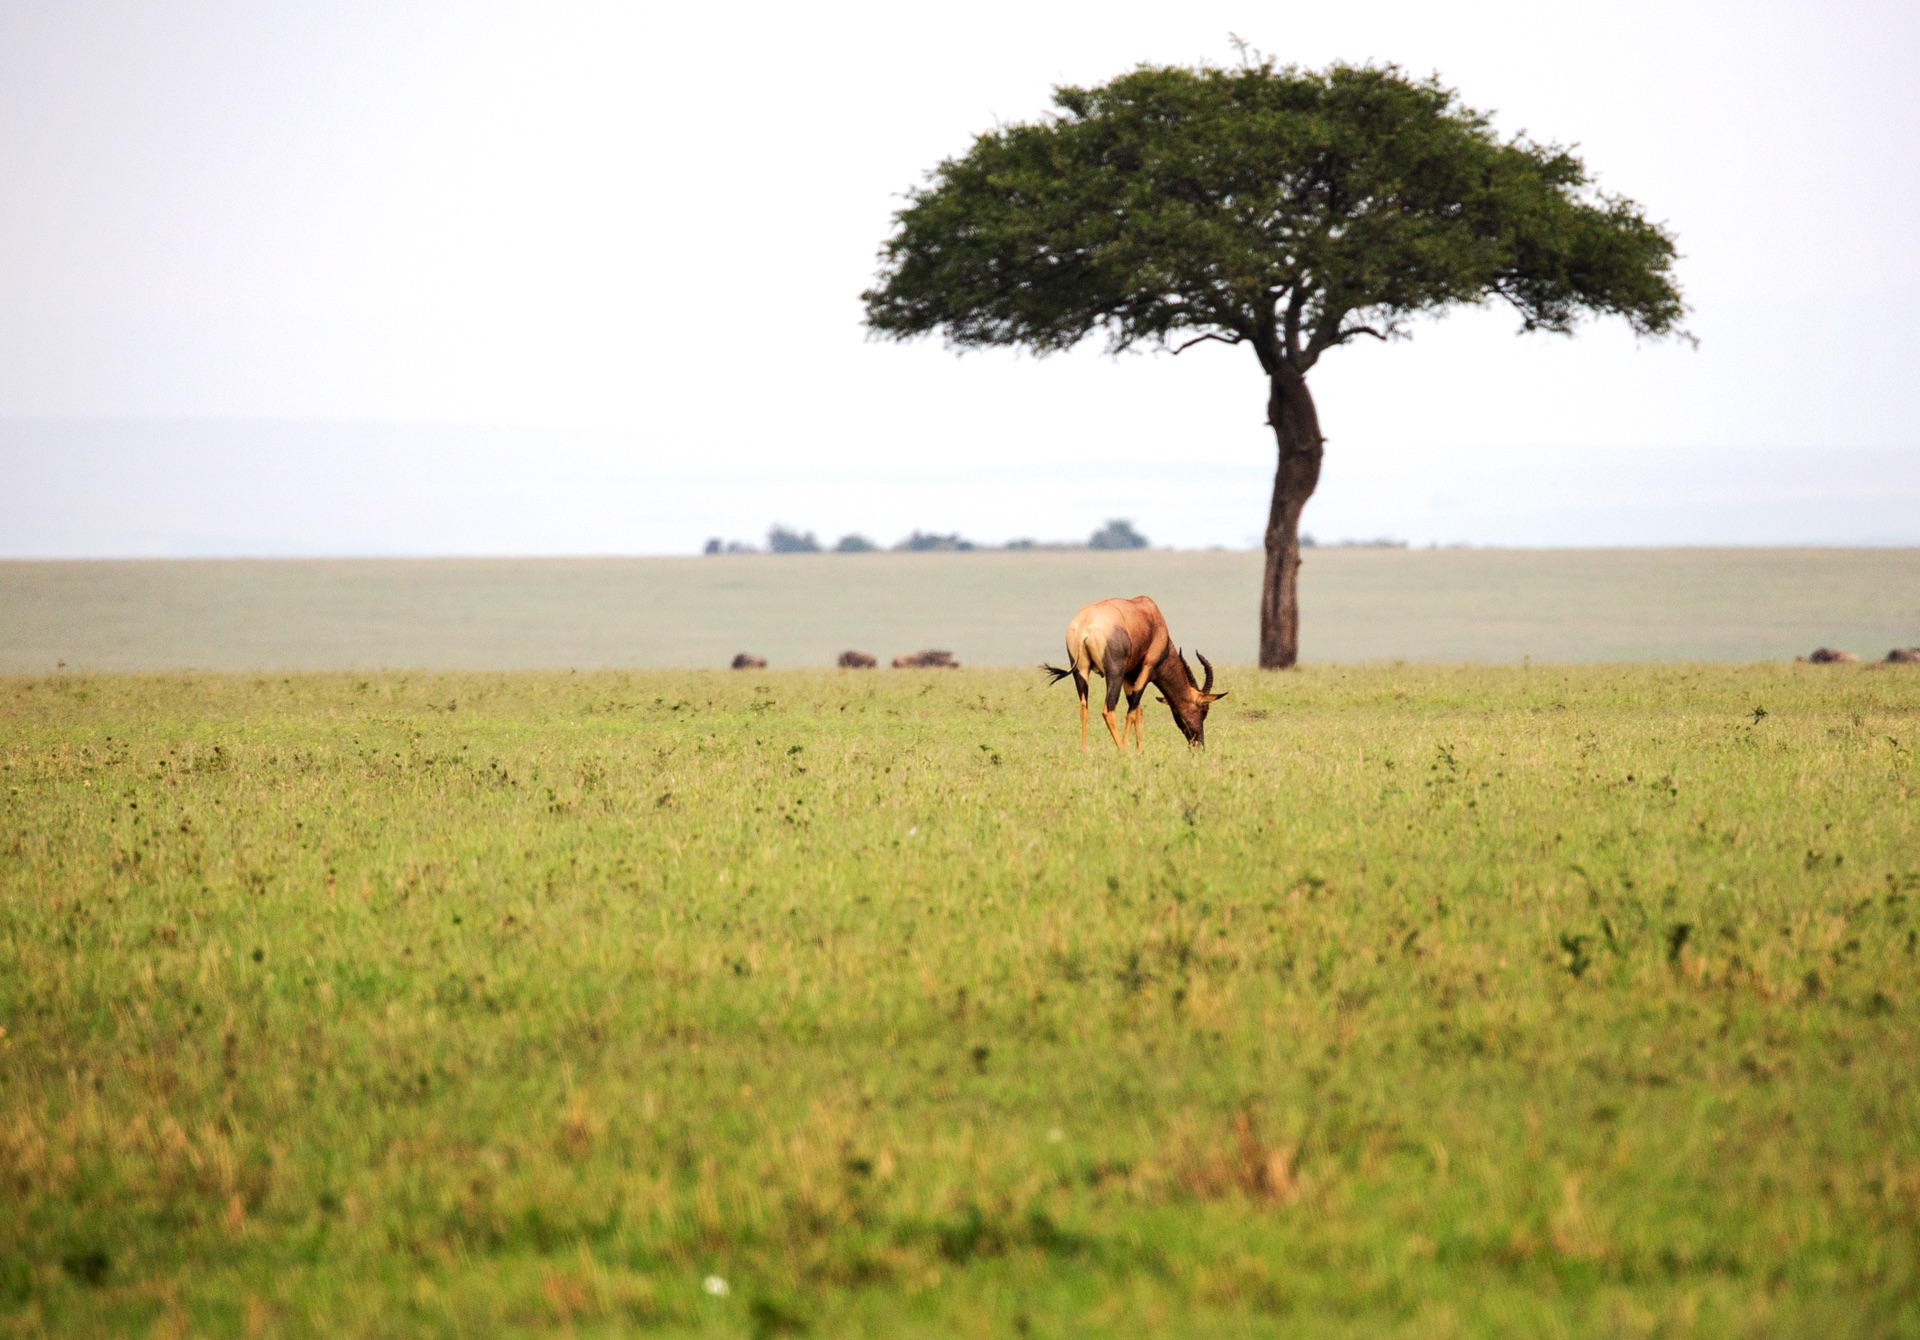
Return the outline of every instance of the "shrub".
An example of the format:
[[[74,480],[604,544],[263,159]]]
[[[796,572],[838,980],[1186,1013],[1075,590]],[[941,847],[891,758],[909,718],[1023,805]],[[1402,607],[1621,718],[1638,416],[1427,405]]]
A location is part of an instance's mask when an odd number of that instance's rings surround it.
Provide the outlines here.
[[[915,552],[944,551],[970,551],[975,548],[974,544],[956,533],[943,535],[922,532],[916,529],[909,537],[894,546],[896,550]]]

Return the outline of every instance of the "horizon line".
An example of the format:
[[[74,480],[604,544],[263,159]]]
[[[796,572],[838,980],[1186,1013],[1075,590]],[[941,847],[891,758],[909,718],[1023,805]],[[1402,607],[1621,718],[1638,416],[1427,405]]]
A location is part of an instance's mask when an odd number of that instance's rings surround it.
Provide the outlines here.
[[[1107,556],[1224,553],[1263,554],[1260,546],[1150,546],[1133,549],[1095,549],[1084,544],[1044,542],[1028,548],[983,543],[966,550],[908,550],[885,547],[859,552],[840,552],[830,549],[808,552],[622,552],[361,552],[154,554],[0,554],[0,564],[55,563],[121,563],[474,562],[575,562],[679,560],[846,560],[890,556],[919,559],[962,558],[972,555],[1098,555]],[[1567,553],[1691,551],[1891,551],[1920,549],[1917,542],[1805,541],[1782,543],[1602,543],[1571,545],[1538,545],[1470,542],[1382,543],[1370,541],[1330,541],[1301,546],[1318,551],[1419,554],[1456,552]]]

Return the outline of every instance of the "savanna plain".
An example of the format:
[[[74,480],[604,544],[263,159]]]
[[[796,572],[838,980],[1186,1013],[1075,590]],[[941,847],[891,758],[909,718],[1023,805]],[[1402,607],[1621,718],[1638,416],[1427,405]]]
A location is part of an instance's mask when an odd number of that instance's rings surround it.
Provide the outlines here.
[[[698,1334],[1188,1336],[1896,1335],[1920,1330],[1920,672],[1908,666],[1317,667],[1279,676],[1225,668],[1204,752],[1189,752],[1151,699],[1144,755],[1080,746],[1071,692],[1021,670],[40,676],[0,679],[0,1334],[217,1335]]]

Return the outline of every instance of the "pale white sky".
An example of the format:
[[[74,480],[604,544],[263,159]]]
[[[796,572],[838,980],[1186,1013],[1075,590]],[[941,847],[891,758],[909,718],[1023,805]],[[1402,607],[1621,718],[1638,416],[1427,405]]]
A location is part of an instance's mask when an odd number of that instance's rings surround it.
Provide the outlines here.
[[[715,534],[755,539],[774,519],[832,535],[957,528],[982,539],[1082,536],[1107,515],[1131,515],[1157,542],[1249,544],[1263,522],[1271,453],[1258,368],[1246,351],[1205,346],[1181,357],[967,355],[866,342],[858,303],[900,192],[995,121],[1039,115],[1055,82],[1098,82],[1137,63],[1231,59],[1230,31],[1290,61],[1376,60],[1439,73],[1505,128],[1577,144],[1604,186],[1631,195],[1677,230],[1699,347],[1636,344],[1623,329],[1520,339],[1502,309],[1462,313],[1395,347],[1337,350],[1314,376],[1330,458],[1309,531],[1487,543],[1920,542],[1920,388],[1910,314],[1920,303],[1920,7],[1910,3],[1343,4],[597,5],[0,2],[0,554],[674,552]]]

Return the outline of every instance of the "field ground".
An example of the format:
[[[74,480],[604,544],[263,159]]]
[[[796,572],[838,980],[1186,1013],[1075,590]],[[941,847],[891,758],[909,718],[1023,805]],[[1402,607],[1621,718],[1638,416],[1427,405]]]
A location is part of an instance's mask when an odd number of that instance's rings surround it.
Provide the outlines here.
[[[1030,671],[44,677],[0,679],[0,1335],[488,1335],[543,1332],[849,1336],[1883,1336],[1920,1330],[1920,670],[1778,667],[1371,668],[1228,674],[1204,754],[1189,754],[1156,706],[1144,757],[1078,751],[1070,696]]]
[[[1256,553],[1151,551],[783,556],[574,560],[0,562],[0,673],[46,673],[65,665],[93,670],[422,668],[495,669],[722,666],[744,649],[783,667],[830,664],[849,647],[890,657],[930,646],[954,651],[968,665],[1024,665],[1055,654],[1070,612],[1093,598],[1149,592],[1161,603],[1180,642],[1222,663],[1254,661],[1260,562]],[[1871,658],[1920,641],[1920,550],[1310,550],[1303,571],[1303,658],[1323,664],[1397,660],[1460,663],[1783,660],[1828,644]]]

